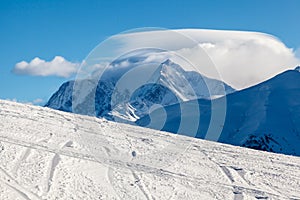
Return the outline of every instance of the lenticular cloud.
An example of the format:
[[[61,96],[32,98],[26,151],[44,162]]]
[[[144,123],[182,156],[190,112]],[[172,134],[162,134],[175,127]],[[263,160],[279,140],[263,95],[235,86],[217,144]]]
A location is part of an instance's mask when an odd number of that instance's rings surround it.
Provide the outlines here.
[[[149,47],[159,45],[178,53],[193,63],[197,64],[203,74],[213,78],[221,79],[230,85],[238,89],[249,87],[265,80],[283,71],[293,68],[300,63],[294,50],[287,47],[278,39],[271,35],[256,32],[236,31],[211,30],[193,29],[181,29],[179,30],[160,30],[121,34],[114,37],[115,41],[120,44],[125,48],[134,48],[137,43],[141,46]],[[212,71],[211,66],[207,61],[200,59],[199,52],[204,50],[208,54],[215,66],[218,72],[218,76]],[[189,45],[184,43],[187,40],[178,40],[178,37],[172,37],[174,31],[189,37],[196,42]]]

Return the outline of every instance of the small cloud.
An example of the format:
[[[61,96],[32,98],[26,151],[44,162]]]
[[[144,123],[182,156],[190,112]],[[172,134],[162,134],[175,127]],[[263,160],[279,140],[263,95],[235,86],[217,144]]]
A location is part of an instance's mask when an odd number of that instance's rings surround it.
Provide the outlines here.
[[[43,76],[57,76],[66,78],[71,76],[72,74],[76,73],[77,70],[80,65],[80,63],[73,63],[60,56],[56,56],[52,61],[46,61],[41,59],[37,57],[30,61],[29,63],[25,61],[22,61],[16,64],[13,70],[13,73],[21,75]]]
[[[35,105],[39,106],[43,104],[45,101],[43,99],[39,98],[36,99],[32,101],[23,100],[19,100],[15,98],[11,99],[6,99],[7,101],[18,102],[16,103],[21,103],[29,105]]]
[[[15,98],[11,99],[6,99],[4,100],[15,102],[17,102],[17,99]]]
[[[32,103],[35,105],[39,105],[43,103],[45,101],[43,99],[37,98],[39,99],[35,99]]]

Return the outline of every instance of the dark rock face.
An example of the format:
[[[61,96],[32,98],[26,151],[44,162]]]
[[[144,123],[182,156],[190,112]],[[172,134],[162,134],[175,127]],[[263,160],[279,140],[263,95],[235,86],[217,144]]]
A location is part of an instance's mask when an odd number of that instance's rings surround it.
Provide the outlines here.
[[[275,147],[280,150],[280,149],[282,150],[279,143],[275,140],[271,134],[263,134],[265,135],[257,136],[253,135],[249,135],[248,139],[241,145],[244,147],[251,148],[253,149],[266,151],[271,152],[276,152],[274,149]]]

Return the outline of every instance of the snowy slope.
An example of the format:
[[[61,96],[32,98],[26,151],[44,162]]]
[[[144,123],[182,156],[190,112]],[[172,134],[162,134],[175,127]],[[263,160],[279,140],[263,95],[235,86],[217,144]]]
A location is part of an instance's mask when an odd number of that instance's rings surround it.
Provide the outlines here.
[[[137,52],[133,55],[130,55],[124,58],[119,58],[111,64],[111,69],[104,72],[101,78],[92,90],[87,92],[84,97],[79,98],[90,98],[91,94],[95,92],[95,100],[96,116],[106,118],[112,120],[116,118],[128,121],[135,121],[140,118],[149,113],[150,108],[155,104],[166,106],[174,104],[179,102],[197,99],[208,99],[223,96],[226,94],[234,92],[234,89],[220,81],[215,79],[211,79],[200,74],[194,71],[186,71],[179,65],[168,59],[156,66],[154,71],[146,82],[137,89],[128,101],[122,102],[120,96],[125,96],[128,94],[116,94],[119,96],[113,100],[112,95],[120,89],[117,85],[119,80],[135,67],[144,66],[145,63],[150,65],[151,61],[146,61],[145,53]],[[72,100],[74,81],[70,81],[63,84],[55,94],[54,93],[45,106],[55,109],[70,112],[76,112],[72,107]],[[86,90],[86,88],[94,82],[90,79],[85,79],[76,84],[82,84],[82,90]],[[142,72],[147,74],[147,69]],[[123,66],[124,61],[126,63],[126,67]],[[133,80],[135,77],[131,77]]]
[[[221,124],[210,122],[211,112],[211,102],[205,100],[185,102],[180,105],[173,105],[166,108],[166,112],[171,113],[163,130],[172,132],[176,132],[180,121],[181,117],[192,118],[199,118],[199,116],[194,116],[194,113],[190,113],[186,116],[182,116],[179,112],[175,112],[179,106],[188,106],[194,104],[200,104],[201,113],[197,137],[201,138],[205,138],[205,134],[209,123],[215,126],[223,126],[223,128],[219,141],[225,143],[242,146],[246,146],[251,148],[300,156],[300,75],[297,67],[295,70],[290,70],[278,75],[267,81],[250,88],[236,92],[227,96],[227,107],[225,124]],[[149,116],[146,116],[137,122],[143,126],[149,124]],[[221,104],[224,98],[213,100],[216,105]],[[154,114],[161,112],[157,110],[151,114],[152,118],[160,118]]]
[[[57,111],[52,109],[20,104],[0,100],[0,200],[57,199],[121,199],[194,199],[221,199],[300,199],[300,158],[259,151],[217,143],[167,133],[144,128],[111,122],[102,119]]]

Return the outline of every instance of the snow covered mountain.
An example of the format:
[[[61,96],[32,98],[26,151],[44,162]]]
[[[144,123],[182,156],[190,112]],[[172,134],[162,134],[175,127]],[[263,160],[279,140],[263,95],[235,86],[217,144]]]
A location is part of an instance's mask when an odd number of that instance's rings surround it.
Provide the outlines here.
[[[272,199],[276,200],[295,199],[300,199],[300,158],[260,151],[197,139],[130,125],[112,122],[97,118],[69,113],[41,107],[0,100],[0,200],[39,200],[43,199],[52,200],[84,199],[89,200],[101,199],[106,200],[119,199],[126,200],[139,199],[143,200],[192,199],[218,200],[231,199]],[[295,76],[288,72],[288,77]]]
[[[173,113],[169,115],[166,123],[162,130],[176,133],[180,122],[181,117],[190,118],[200,118],[197,138],[204,138],[209,124],[216,126],[222,126],[223,128],[221,135],[218,141],[220,142],[262,150],[300,156],[300,76],[299,67],[294,70],[290,70],[278,75],[271,79],[262,83],[247,89],[227,95],[227,107],[225,124],[219,124],[215,122],[210,122],[211,114],[211,103],[217,105],[224,101],[224,97],[210,101],[206,100],[191,101],[169,106],[164,108],[167,113]],[[175,111],[181,106],[189,106],[194,104],[199,104],[201,113],[201,117],[195,116],[192,112],[188,113],[184,116],[180,113]],[[150,119],[150,114],[154,119],[156,114],[161,112],[162,107],[137,121],[140,126],[148,126]],[[154,126],[150,128],[158,128]]]
[[[97,117],[104,117],[111,120],[118,118],[127,121],[135,121],[140,118],[149,113],[149,109],[154,105],[158,104],[162,106],[166,106],[189,100],[202,99],[208,99],[223,96],[226,94],[234,92],[234,89],[218,80],[208,78],[194,71],[186,71],[177,64],[168,59],[159,65],[150,77],[148,81],[149,84],[145,84],[136,90],[128,101],[122,102],[120,97],[125,94],[117,94],[120,96],[116,100],[121,102],[114,102],[112,105],[112,96],[115,91],[117,82],[131,67],[123,68],[120,70],[106,72],[101,80],[98,82],[95,94],[95,108]],[[55,109],[70,112],[72,112],[72,97],[74,81],[70,81],[63,84],[55,94],[53,95],[45,106]],[[138,57],[134,59],[132,58],[127,58],[126,62],[135,65],[145,58]],[[81,80],[81,84],[92,84],[93,80],[89,79]],[[125,61],[124,60],[118,60],[113,63],[114,66]],[[87,94],[88,99],[89,94]]]

